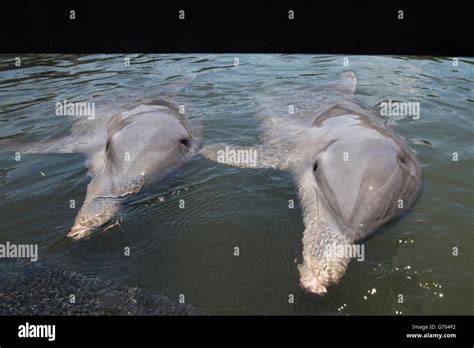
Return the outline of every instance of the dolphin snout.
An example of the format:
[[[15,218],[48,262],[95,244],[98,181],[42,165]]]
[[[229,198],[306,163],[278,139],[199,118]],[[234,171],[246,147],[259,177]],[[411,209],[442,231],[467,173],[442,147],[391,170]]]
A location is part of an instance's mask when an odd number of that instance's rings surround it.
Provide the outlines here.
[[[116,201],[108,199],[95,199],[90,201],[86,201],[81,209],[81,210],[76,218],[73,226],[67,235],[67,236],[75,240],[88,237],[100,229],[106,230],[114,226],[118,222],[116,214],[120,207],[120,206]]]
[[[298,267],[300,272],[300,282],[303,289],[308,292],[322,296],[327,292],[327,288],[337,283],[344,274],[347,268],[349,261],[347,258],[334,259],[330,258],[324,258],[320,259],[316,259],[306,262]]]
[[[323,295],[327,292],[327,288],[326,288],[329,284],[316,278],[315,276],[311,276],[304,279],[301,279],[301,285],[303,289],[307,292],[317,294],[322,296]]]
[[[73,226],[70,231],[66,236],[76,240],[84,238],[90,236],[91,232],[91,228],[78,224],[77,224]]]
[[[327,286],[329,286],[329,283],[320,277],[318,277],[314,274],[312,270],[307,264],[299,265],[300,275],[300,284],[303,289],[307,292],[314,293],[320,295],[324,295],[327,291]]]

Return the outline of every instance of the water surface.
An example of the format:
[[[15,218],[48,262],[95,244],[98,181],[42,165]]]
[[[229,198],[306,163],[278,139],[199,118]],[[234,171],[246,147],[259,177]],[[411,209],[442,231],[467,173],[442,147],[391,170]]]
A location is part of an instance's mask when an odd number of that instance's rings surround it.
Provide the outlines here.
[[[340,72],[350,69],[358,74],[357,98],[367,105],[376,106],[385,100],[421,102],[421,115],[419,121],[407,116],[391,119],[417,155],[423,167],[424,191],[413,210],[366,241],[364,262],[352,262],[344,278],[322,298],[300,290],[297,266],[301,259],[303,226],[300,206],[288,210],[288,199],[296,199],[296,188],[289,174],[272,170],[243,170],[217,164],[198,156],[167,178],[142,202],[126,208],[123,223],[104,234],[79,242],[63,241],[83,201],[89,179],[82,154],[59,154],[23,155],[22,162],[15,162],[11,153],[0,152],[0,243],[38,243],[40,260],[66,269],[163,294],[174,300],[184,293],[186,302],[215,314],[474,314],[474,290],[473,222],[474,126],[474,58],[460,58],[456,68],[449,58],[350,56],[350,67],[343,67],[343,57],[324,55],[131,55],[131,67],[124,66],[124,55],[23,55],[22,67],[14,67],[14,56],[0,55],[0,137],[33,141],[69,134],[71,119],[54,116],[54,103],[64,100],[77,101],[90,99],[113,103],[127,90],[160,88],[168,78],[195,73],[198,77],[179,94],[190,104],[188,114],[203,121],[205,141],[249,145],[258,143],[261,128],[258,114],[259,91],[325,83],[336,79]],[[70,198],[77,201],[76,209],[69,209]],[[185,199],[185,209],[179,209],[179,199]],[[130,247],[131,256],[124,256],[125,247]],[[234,57],[239,57],[240,66],[234,67]],[[459,248],[459,256],[453,256],[453,247]],[[453,162],[453,152],[458,152],[459,160]],[[239,248],[240,256],[234,256],[235,247]],[[289,295],[294,295],[294,303],[289,303]],[[402,293],[403,303],[397,302]]]

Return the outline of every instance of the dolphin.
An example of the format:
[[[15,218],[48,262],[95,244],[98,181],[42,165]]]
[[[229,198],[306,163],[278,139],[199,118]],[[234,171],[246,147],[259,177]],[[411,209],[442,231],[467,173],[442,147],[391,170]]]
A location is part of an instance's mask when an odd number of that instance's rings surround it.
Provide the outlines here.
[[[7,144],[4,148],[29,153],[82,153],[86,155],[86,164],[91,180],[88,185],[85,200],[67,236],[73,239],[88,237],[95,231],[101,229],[108,229],[118,222],[117,216],[124,203],[129,201],[138,193],[149,189],[161,179],[184,163],[198,151],[201,144],[201,131],[199,122],[187,118],[184,112],[183,104],[179,104],[175,92],[194,79],[194,75],[163,87],[168,92],[130,92],[130,95],[115,99],[114,104],[105,106],[99,111],[97,117],[78,120],[73,124],[70,135],[64,138],[45,141],[32,145]]]
[[[105,140],[105,144],[96,151],[90,154],[86,164],[92,179],[88,186],[85,201],[68,236],[74,239],[79,239],[90,235],[92,231],[111,222],[121,208],[123,202],[139,192],[147,189],[189,159],[198,150],[200,142],[199,137],[186,117],[179,113],[178,106],[167,99],[156,99],[145,104],[136,105],[113,116],[106,125],[107,133]],[[110,228],[112,224],[106,227]]]
[[[209,159],[245,168],[270,168],[290,172],[296,184],[302,209],[305,229],[303,235],[303,262],[298,266],[301,285],[306,291],[321,295],[327,292],[328,287],[338,282],[344,274],[353,255],[346,251],[355,250],[355,243],[369,236],[381,226],[398,218],[414,204],[422,189],[421,168],[415,154],[389,123],[379,117],[376,111],[363,105],[354,98],[357,80],[355,72],[344,72],[339,80],[323,86],[286,88],[282,91],[272,90],[272,96],[261,101],[262,129],[261,144],[254,147],[257,160],[253,162],[229,163],[223,161],[222,153],[230,147],[237,153],[246,148],[224,144],[207,144],[200,152]]]

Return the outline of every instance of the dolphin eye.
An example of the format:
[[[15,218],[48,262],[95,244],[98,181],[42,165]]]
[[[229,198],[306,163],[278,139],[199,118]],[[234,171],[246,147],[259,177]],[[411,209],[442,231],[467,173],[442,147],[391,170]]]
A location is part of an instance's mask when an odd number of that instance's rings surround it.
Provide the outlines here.
[[[318,163],[316,161],[313,166],[313,172],[317,172],[316,171],[318,167]]]
[[[181,141],[179,142],[185,146],[188,146],[189,142],[188,140],[183,138],[184,139],[179,140]]]
[[[406,161],[405,157],[402,156],[401,155],[398,159],[401,164],[405,165],[407,164]]]

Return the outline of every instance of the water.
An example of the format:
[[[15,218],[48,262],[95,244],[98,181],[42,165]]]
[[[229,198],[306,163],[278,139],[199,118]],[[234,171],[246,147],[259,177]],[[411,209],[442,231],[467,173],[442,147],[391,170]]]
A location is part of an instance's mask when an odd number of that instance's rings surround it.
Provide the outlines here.
[[[163,181],[145,201],[126,208],[124,223],[92,239],[73,242],[64,239],[84,198],[89,177],[81,154],[61,154],[23,155],[21,162],[14,162],[11,153],[0,152],[0,243],[38,243],[41,261],[70,270],[163,294],[176,301],[182,293],[187,303],[205,309],[208,314],[474,314],[474,273],[473,238],[474,108],[474,58],[460,58],[456,68],[450,59],[426,57],[378,57],[351,56],[349,68],[358,74],[357,99],[374,107],[386,99],[421,102],[421,118],[406,117],[395,119],[396,126],[420,159],[424,175],[424,190],[414,209],[400,220],[385,227],[365,243],[365,262],[352,262],[344,278],[323,297],[305,293],[300,289],[297,265],[301,260],[303,226],[300,206],[288,210],[288,199],[296,199],[296,189],[289,174],[271,170],[245,170],[219,165],[198,156]],[[344,70],[342,57],[321,55],[238,55],[240,66],[234,67],[234,55],[131,55],[131,67],[123,66],[124,55],[27,55],[22,57],[22,67],[14,67],[14,56],[0,56],[0,137],[32,141],[68,134],[71,120],[53,115],[54,104],[65,99],[78,102],[89,98],[114,102],[123,91],[144,87],[149,91],[160,86],[166,78],[194,73],[198,77],[180,93],[190,105],[189,113],[203,122],[205,141],[250,145],[258,142],[261,128],[257,114],[259,96],[257,92],[332,81]],[[69,199],[77,199],[77,209],[69,209]],[[185,200],[185,209],[178,208],[180,198]],[[125,247],[130,247],[131,256],[124,256]],[[453,256],[453,247],[459,248],[459,256]],[[454,151],[458,153],[459,161],[452,161]],[[235,247],[239,248],[240,256],[234,256]],[[289,303],[289,295],[294,295],[294,303]]]

